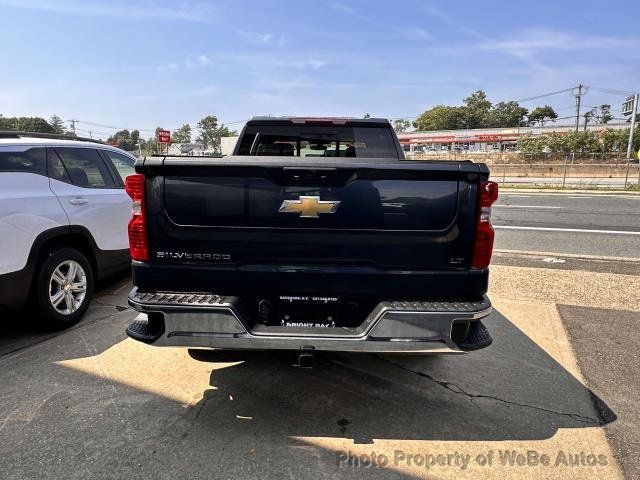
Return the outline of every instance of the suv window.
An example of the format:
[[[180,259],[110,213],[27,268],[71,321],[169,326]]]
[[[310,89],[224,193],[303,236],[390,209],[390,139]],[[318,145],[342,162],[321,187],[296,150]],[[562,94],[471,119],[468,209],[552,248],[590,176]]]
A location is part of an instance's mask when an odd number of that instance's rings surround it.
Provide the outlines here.
[[[21,152],[10,152],[0,150],[0,172],[25,172],[46,175],[46,154],[44,148],[31,148]]]
[[[51,177],[64,181],[69,181],[77,186],[88,188],[115,188],[115,183],[109,172],[107,167],[98,153],[96,149],[86,148],[63,147],[50,150],[54,158],[51,159],[50,166],[52,170],[56,171],[56,160],[60,161],[63,168],[63,172],[59,172],[62,176],[57,178],[52,171]]]
[[[134,164],[135,162],[128,156],[107,150],[101,150],[110,160],[114,166],[124,185],[124,180],[127,176],[135,173]]]

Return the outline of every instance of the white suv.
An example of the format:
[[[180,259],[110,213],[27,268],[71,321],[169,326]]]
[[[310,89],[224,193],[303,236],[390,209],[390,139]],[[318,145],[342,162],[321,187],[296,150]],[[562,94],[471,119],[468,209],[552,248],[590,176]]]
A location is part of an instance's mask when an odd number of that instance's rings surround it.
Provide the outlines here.
[[[124,178],[134,172],[134,157],[119,149],[102,144],[43,135],[0,132],[0,305],[21,309],[30,298],[42,316],[54,327],[65,327],[78,321],[89,306],[95,281],[129,266],[127,226],[131,211],[131,200],[124,190]]]

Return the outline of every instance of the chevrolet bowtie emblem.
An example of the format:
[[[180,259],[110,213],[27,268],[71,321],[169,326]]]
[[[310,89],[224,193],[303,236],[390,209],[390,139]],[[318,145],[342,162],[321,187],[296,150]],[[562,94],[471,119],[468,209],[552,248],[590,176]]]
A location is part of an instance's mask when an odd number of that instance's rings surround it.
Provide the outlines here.
[[[299,213],[301,218],[319,218],[319,214],[326,213],[335,213],[341,202],[339,201],[321,201],[319,196],[300,196],[298,200],[284,200],[279,208],[279,212],[290,213]]]

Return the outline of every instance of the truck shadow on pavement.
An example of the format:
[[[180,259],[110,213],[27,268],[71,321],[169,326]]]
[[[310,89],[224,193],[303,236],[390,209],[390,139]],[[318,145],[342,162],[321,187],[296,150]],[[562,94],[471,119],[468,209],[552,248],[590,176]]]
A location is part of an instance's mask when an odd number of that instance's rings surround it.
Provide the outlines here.
[[[613,412],[562,365],[496,310],[486,321],[496,340],[488,349],[461,356],[423,357],[329,354],[312,370],[293,368],[279,352],[227,352],[206,350],[192,351],[190,359],[183,349],[155,348],[124,338],[124,326],[135,317],[135,311],[114,311],[110,316],[81,327],[16,355],[0,358],[4,401],[0,403],[0,466],[5,478],[279,478],[360,477],[365,471],[337,467],[337,454],[344,449],[393,452],[397,447],[417,451],[437,447],[475,452],[478,448],[528,448],[522,441],[550,439],[561,429],[588,432],[617,418]],[[103,303],[122,304],[125,294],[118,289],[102,297]],[[385,478],[414,476],[387,469],[378,472]],[[565,435],[549,440],[563,446]],[[34,448],[40,461],[32,461]]]
[[[212,428],[233,431],[234,427],[287,436],[323,437],[343,437],[352,439],[357,443],[372,443],[373,439],[397,439],[468,440],[473,441],[543,439],[553,436],[559,428],[580,428],[600,426],[615,420],[616,416],[605,403],[499,312],[494,312],[487,322],[496,340],[488,349],[462,356],[410,357],[397,355],[327,354],[313,370],[292,368],[281,354],[265,352],[230,352],[192,349],[191,356],[199,361],[218,362],[243,362],[234,366],[213,371],[210,383],[214,389],[207,390],[202,400],[194,409],[201,425],[195,428],[203,433]]]

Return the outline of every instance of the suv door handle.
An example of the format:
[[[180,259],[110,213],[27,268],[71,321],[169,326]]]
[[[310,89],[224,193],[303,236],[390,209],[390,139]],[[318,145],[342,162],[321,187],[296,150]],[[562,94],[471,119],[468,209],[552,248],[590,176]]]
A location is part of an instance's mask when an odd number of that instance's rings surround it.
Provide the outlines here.
[[[85,198],[79,197],[68,200],[70,201],[68,202],[73,205],[83,205],[88,203],[88,200]]]

